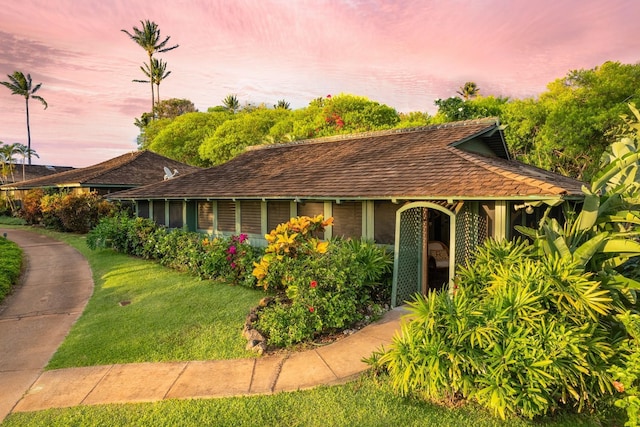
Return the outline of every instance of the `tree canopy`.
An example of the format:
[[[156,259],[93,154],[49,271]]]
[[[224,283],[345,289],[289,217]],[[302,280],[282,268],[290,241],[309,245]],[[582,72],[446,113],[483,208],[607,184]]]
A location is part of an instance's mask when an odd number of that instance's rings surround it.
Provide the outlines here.
[[[546,91],[536,98],[514,99],[504,96],[482,95],[467,82],[457,91],[468,99],[457,95],[434,101],[438,113],[433,116],[423,111],[398,113],[394,108],[361,96],[345,94],[315,98],[304,108],[291,110],[288,101],[278,100],[270,108],[263,104],[257,106],[248,103],[242,108],[236,95],[229,95],[222,101],[224,105],[210,108],[204,115],[217,115],[210,119],[199,118],[199,125],[207,128],[189,131],[192,117],[179,120],[177,124],[166,130],[177,117],[168,114],[155,122],[140,123],[143,134],[141,146],[195,165],[219,164],[232,158],[250,145],[276,143],[343,134],[398,128],[416,127],[453,121],[493,117],[499,118],[504,127],[505,141],[514,157],[526,163],[587,181],[598,168],[598,160],[606,147],[614,141],[620,122],[619,117],[628,111],[625,106],[630,102],[640,103],[640,65],[621,64],[617,62],[606,62],[592,69],[574,70],[549,84]],[[169,135],[178,139],[169,142]]]

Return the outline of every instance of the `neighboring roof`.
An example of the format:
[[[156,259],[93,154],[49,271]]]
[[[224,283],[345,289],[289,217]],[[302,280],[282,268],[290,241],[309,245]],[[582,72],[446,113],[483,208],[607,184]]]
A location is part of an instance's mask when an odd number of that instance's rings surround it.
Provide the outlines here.
[[[504,141],[498,122],[492,119],[460,122],[419,128],[384,131],[357,135],[350,135],[276,145],[269,145],[251,148],[225,164],[171,180],[113,194],[112,198],[120,199],[189,198],[245,199],[254,198],[270,199],[283,198],[318,199],[427,199],[434,200],[487,198],[500,199],[539,199],[581,195],[581,182],[507,159],[506,149],[490,156],[464,150],[465,145],[471,147],[472,143],[496,146],[496,134]]]
[[[9,183],[24,181],[50,175],[61,172],[72,170],[74,169],[73,167],[42,165],[24,165],[24,175],[25,179],[23,180],[23,165],[18,163],[14,164],[13,177],[11,174],[6,177]]]
[[[128,153],[95,165],[83,168],[75,169],[46,176],[3,186],[2,189],[22,189],[44,187],[135,187],[162,181],[165,173],[163,168],[167,167],[172,170],[176,169],[181,174],[187,174],[201,169],[165,157],[150,151],[137,151]]]

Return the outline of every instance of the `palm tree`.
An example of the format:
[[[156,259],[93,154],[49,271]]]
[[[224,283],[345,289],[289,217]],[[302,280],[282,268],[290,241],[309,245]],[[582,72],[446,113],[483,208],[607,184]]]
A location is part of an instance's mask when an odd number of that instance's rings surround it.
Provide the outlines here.
[[[464,100],[468,100],[478,95],[479,93],[479,89],[477,86],[475,82],[466,82],[460,89],[457,93],[462,96]]]
[[[290,103],[283,99],[276,102],[278,103],[274,105],[274,109],[278,109],[279,108],[287,110],[290,110]]]
[[[240,107],[238,99],[236,95],[231,94],[222,100],[223,104],[224,107],[228,110],[234,113],[236,113]]]
[[[161,59],[153,58],[152,61],[152,67],[145,63],[144,66],[139,67],[148,78],[148,80],[142,80],[134,79],[133,82],[147,83],[151,82],[151,83],[156,85],[156,93],[157,95],[154,107],[154,110],[160,104],[160,100],[159,87],[161,82],[172,73],[166,70],[167,63]]]
[[[29,99],[32,98],[38,100],[44,105],[45,109],[49,106],[47,103],[42,97],[34,94],[41,88],[42,83],[33,86],[30,74],[25,75],[19,71],[15,71],[12,75],[8,75],[9,81],[1,82],[0,83],[12,91],[12,95],[20,95],[25,98],[26,112],[26,118],[28,142],[28,148],[30,151],[31,145],[29,111]],[[29,166],[31,163],[31,158],[29,153],[28,162]]]
[[[152,113],[155,106],[154,83],[152,76],[155,75],[154,69],[153,56],[154,53],[163,53],[179,47],[179,45],[168,47],[166,46],[171,36],[167,36],[164,40],[160,42],[160,31],[156,23],[148,20],[140,21],[142,25],[142,29],[133,26],[133,34],[126,30],[122,29],[128,36],[147,52],[149,60],[149,68],[148,68],[150,79],[152,98]]]
[[[25,173],[25,159],[34,156],[39,158],[39,155],[32,149],[28,147],[23,144],[14,144],[14,152],[22,157],[22,180],[24,181],[26,180]]]
[[[16,152],[16,148],[17,144],[4,144],[0,146],[0,174],[3,183],[8,183],[9,174],[11,176],[12,182],[15,182],[14,171],[14,166],[15,160],[14,156]]]

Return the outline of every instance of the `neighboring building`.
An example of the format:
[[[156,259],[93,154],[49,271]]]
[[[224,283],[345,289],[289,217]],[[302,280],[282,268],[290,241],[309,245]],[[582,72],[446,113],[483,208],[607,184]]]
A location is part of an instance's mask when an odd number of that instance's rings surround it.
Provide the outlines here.
[[[424,127],[339,136],[284,144],[253,147],[227,163],[188,175],[111,195],[113,199],[135,201],[138,216],[148,217],[168,227],[180,227],[215,235],[246,233],[254,244],[265,244],[264,235],[276,226],[294,216],[323,214],[334,217],[334,225],[326,231],[325,238],[340,236],[372,239],[380,244],[393,245],[395,253],[393,305],[400,303],[415,293],[438,287],[452,277],[455,264],[463,262],[474,248],[488,237],[500,239],[514,237],[514,226],[520,224],[535,225],[544,210],[543,205],[557,205],[568,200],[581,201],[581,182],[510,160],[499,124],[494,118]]]
[[[9,194],[17,201],[21,200],[24,192],[36,188],[66,190],[80,193],[95,192],[101,195],[163,181],[166,172],[164,168],[168,168],[172,174],[177,170],[179,175],[193,172],[202,169],[178,162],[149,151],[135,151],[88,167],[68,170],[23,181],[18,181],[0,186],[0,189]]]
[[[13,163],[11,171],[6,171],[6,175],[0,176],[0,184],[9,184],[38,178],[75,169],[72,167],[55,166],[43,165],[32,165],[17,163]]]

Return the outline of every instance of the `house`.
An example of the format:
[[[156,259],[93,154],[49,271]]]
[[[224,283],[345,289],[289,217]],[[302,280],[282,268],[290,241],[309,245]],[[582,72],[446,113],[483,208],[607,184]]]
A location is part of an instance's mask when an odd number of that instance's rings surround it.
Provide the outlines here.
[[[39,178],[61,172],[68,171],[74,169],[73,167],[44,165],[33,165],[15,163],[11,165],[11,170],[4,171],[4,174],[0,175],[0,184],[7,184]]]
[[[455,265],[464,261],[475,247],[488,237],[500,239],[514,236],[514,226],[520,224],[535,225],[547,205],[555,206],[567,201],[582,200],[581,182],[511,160],[498,121],[493,118],[408,129],[401,129],[253,147],[227,163],[188,175],[111,195],[113,199],[135,201],[138,216],[153,218],[157,223],[217,235],[247,233],[254,244],[265,244],[263,235],[292,216],[321,214],[334,217],[334,225],[326,231],[324,238],[340,236],[372,239],[379,244],[393,245],[395,255],[393,305],[400,304],[415,293],[438,287],[452,278]]]
[[[162,181],[166,173],[165,168],[169,170],[172,176],[177,169],[178,174],[185,174],[199,170],[199,168],[184,164],[149,151],[136,151],[84,168],[66,170],[21,181],[17,181],[0,186],[1,190],[19,201],[26,191],[37,188],[48,189],[66,190],[78,193],[95,192],[101,195],[105,195],[113,192],[137,187]]]

